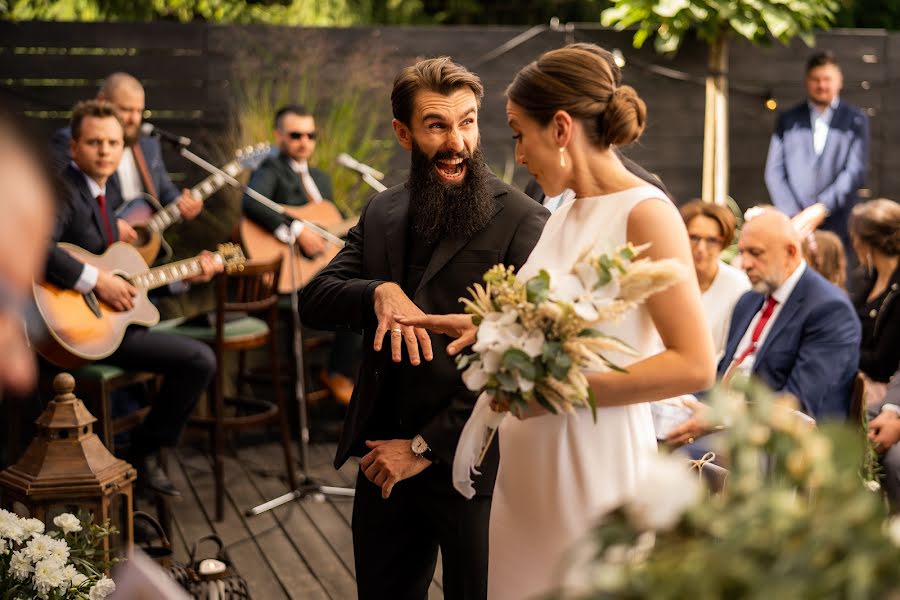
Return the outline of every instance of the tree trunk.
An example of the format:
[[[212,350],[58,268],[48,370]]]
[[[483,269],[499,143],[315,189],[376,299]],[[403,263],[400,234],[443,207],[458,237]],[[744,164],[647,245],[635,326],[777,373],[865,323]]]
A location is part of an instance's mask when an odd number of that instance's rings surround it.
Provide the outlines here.
[[[728,92],[727,88],[728,74],[728,46],[726,37],[724,33],[710,46],[708,66],[709,74],[706,79],[702,200],[725,205],[728,190]]]

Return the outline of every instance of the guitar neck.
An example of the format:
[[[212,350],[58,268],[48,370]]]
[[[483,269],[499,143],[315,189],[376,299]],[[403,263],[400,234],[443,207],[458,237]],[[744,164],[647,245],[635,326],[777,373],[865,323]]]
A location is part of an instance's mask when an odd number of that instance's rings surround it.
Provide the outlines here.
[[[154,268],[142,273],[132,275],[128,281],[137,288],[148,291],[201,274],[202,270],[199,257],[193,257]],[[217,258],[221,260],[221,253],[213,253]]]
[[[153,231],[161,232],[173,224],[181,220],[181,214],[176,201],[166,206],[151,217],[147,225]],[[227,178],[217,173],[208,177],[194,187],[190,189],[190,194],[198,199],[205,200],[219,190],[227,183]],[[232,161],[221,169],[230,176],[235,177],[240,174],[244,167],[237,161]]]

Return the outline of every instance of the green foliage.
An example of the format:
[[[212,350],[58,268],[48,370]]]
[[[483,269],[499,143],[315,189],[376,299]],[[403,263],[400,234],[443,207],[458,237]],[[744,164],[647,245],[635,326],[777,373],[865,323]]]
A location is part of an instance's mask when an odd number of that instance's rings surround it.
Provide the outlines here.
[[[658,53],[676,53],[688,31],[695,28],[699,37],[710,45],[718,43],[727,35],[734,34],[756,43],[767,42],[771,36],[785,44],[798,35],[810,46],[814,44],[813,31],[819,28],[825,29],[832,25],[840,6],[839,0],[613,0],[613,6],[602,13],[601,21],[604,26],[612,26],[619,30],[636,27],[633,42],[634,46],[640,48],[648,38],[655,35],[654,46]]]
[[[295,79],[243,79],[238,82],[239,99],[236,122],[238,127],[236,147],[272,139],[274,114],[278,107],[290,103],[298,103],[310,110],[316,119],[316,126],[320,136],[311,162],[329,173],[333,181],[335,198],[331,199],[345,215],[357,214],[373,191],[352,171],[334,166],[336,156],[343,152],[379,170],[384,170],[394,149],[393,139],[378,139],[387,126],[388,116],[369,109],[367,90],[353,83],[351,76],[344,87],[328,90],[327,101],[321,88],[314,83],[318,79],[314,70]]]
[[[900,556],[900,521],[887,521],[887,508],[873,481],[862,481],[858,474],[866,444],[864,434],[851,425],[828,424],[815,429],[798,418],[787,398],[776,398],[760,385],[736,382],[746,395],[720,392],[714,401],[715,421],[728,423],[720,449],[729,458],[730,470],[723,493],[702,498],[683,513],[670,529],[656,532],[655,543],[646,544],[647,532],[640,527],[628,503],[610,514],[596,527],[591,557],[579,571],[588,588],[565,597],[581,598],[736,599],[790,598],[895,598],[900,590],[900,578],[896,569]],[[644,505],[665,510],[666,497],[643,498]],[[640,490],[647,494],[661,490]]]

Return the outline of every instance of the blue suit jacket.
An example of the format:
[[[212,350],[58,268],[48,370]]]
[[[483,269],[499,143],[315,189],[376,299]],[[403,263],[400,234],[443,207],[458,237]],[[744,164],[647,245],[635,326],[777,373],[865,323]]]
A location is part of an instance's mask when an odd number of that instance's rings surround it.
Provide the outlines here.
[[[868,163],[869,131],[868,117],[860,110],[841,101],[834,110],[825,146],[821,155],[815,155],[809,107],[806,101],[779,115],[771,140],[765,170],[765,179],[772,204],[791,217],[816,202],[822,202],[831,213],[821,227],[839,234],[846,246],[848,242],[847,223],[851,209],[858,199],[857,191],[863,184]]]
[[[138,142],[143,152],[150,176],[161,204],[166,205],[177,199],[182,192],[172,183],[162,158],[162,152],[159,140],[155,137],[142,135]],[[56,131],[51,140],[51,146],[55,169],[62,174],[71,162],[70,148],[71,132],[69,126]],[[118,178],[115,173],[111,179],[115,179],[118,187]]]
[[[778,315],[755,358],[753,373],[776,391],[789,392],[799,399],[803,411],[819,420],[827,418],[844,420],[848,416],[854,379],[858,369],[861,328],[853,308],[845,293],[808,266]],[[736,304],[731,322],[725,354],[718,368],[719,377],[723,375],[734,358],[736,349],[755,315],[764,303],[764,295],[752,291],[744,294]]]

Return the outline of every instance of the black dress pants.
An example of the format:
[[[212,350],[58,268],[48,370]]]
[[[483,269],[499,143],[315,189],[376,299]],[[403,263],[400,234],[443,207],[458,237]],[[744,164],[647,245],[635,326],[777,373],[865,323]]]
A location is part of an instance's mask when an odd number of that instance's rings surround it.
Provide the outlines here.
[[[207,344],[184,336],[152,331],[145,327],[131,326],[127,330],[120,346],[116,352],[102,362],[126,369],[152,372],[163,376],[163,383],[159,393],[142,425],[133,432],[132,453],[135,457],[145,455],[162,447],[174,447],[177,443],[185,425],[201,394],[205,390],[214,374],[216,367],[215,354]]]
[[[380,488],[366,479],[361,470],[358,474],[352,521],[352,529],[359,600],[425,600],[434,574],[439,547],[443,562],[443,593],[446,600],[484,600],[487,595],[488,533],[491,500],[490,496],[476,496],[469,501],[449,487],[449,473],[447,490],[434,491],[434,480],[426,474],[433,466],[419,475],[398,483],[388,499],[382,499]]]

